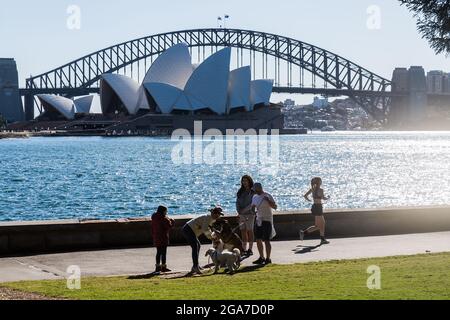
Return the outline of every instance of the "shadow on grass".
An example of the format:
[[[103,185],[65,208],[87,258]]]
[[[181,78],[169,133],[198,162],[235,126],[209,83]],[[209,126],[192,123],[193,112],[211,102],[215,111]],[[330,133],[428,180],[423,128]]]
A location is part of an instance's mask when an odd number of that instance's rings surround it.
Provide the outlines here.
[[[160,277],[162,279],[171,280],[175,279],[203,277],[208,277],[218,275],[225,275],[232,276],[239,273],[243,273],[254,272],[264,267],[264,265],[260,265],[246,266],[242,267],[238,270],[235,273],[231,274],[227,272],[223,272],[214,273],[214,264],[210,264],[204,266],[203,274],[199,275],[188,272],[187,273],[183,272],[162,273],[156,272],[151,273],[147,274],[127,276],[127,280],[136,280],[151,279],[156,277]]]
[[[173,280],[173,279],[190,278],[199,278],[210,277],[220,275],[226,275],[231,277],[237,274],[241,273],[254,272],[264,267],[264,265],[255,265],[253,266],[246,266],[242,267],[234,273],[232,274],[227,272],[221,271],[217,273],[214,273],[214,269],[205,270],[203,274],[199,275],[190,273],[181,273],[169,275],[165,276],[164,279]]]
[[[250,266],[245,266],[241,268],[237,271],[237,273],[241,273],[254,272],[260,269],[265,267],[265,265],[254,265]]]
[[[138,275],[134,275],[127,277],[127,279],[132,280],[150,279],[157,276],[162,275],[158,272],[153,272],[153,273]]]
[[[319,245],[313,246],[304,246],[300,245],[296,247],[298,248],[291,250],[296,254],[305,254],[318,251],[317,249],[322,246],[320,243]]]

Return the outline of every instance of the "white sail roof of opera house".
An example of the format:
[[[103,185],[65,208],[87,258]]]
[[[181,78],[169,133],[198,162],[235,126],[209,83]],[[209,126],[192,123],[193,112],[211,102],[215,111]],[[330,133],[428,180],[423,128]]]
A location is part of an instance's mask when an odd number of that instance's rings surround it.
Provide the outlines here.
[[[68,119],[74,119],[75,113],[75,109],[74,104],[72,100],[61,96],[53,95],[43,94],[37,96],[46,111],[50,111],[50,108],[52,108],[61,114]]]
[[[251,84],[251,70],[250,66],[246,66],[237,69],[230,72],[229,80],[228,93],[228,114],[231,109],[245,107],[246,111],[252,111],[253,107],[250,100]]]
[[[75,118],[75,114],[80,113],[89,113],[92,105],[93,96],[87,96],[79,98],[74,100],[60,96],[56,95],[46,94],[41,94],[37,96],[43,106],[45,111],[55,111],[60,114],[64,116],[66,119],[71,120]]]
[[[184,89],[193,72],[193,66],[191,62],[191,56],[187,45],[183,43],[180,43],[168,49],[155,60],[148,71],[142,83],[161,83],[168,84],[180,89]]]
[[[144,83],[143,85],[146,90],[150,93],[160,109],[161,113],[167,114],[173,111],[175,103],[178,101],[179,97],[183,94],[183,90],[168,84],[162,83]]]
[[[126,109],[129,114],[134,115],[141,109],[149,109],[148,103],[146,99],[139,99],[140,95],[140,84],[127,76],[116,74],[103,74],[100,89],[101,108],[103,113],[112,113],[116,110],[110,110],[114,107],[112,101],[116,94],[121,103]]]
[[[196,101],[192,106],[192,110],[198,110],[206,108],[210,109],[218,114],[225,114],[227,109],[227,99],[229,75],[231,52],[231,48],[224,48],[209,57],[201,64],[196,68],[185,87],[184,90],[188,95],[193,97]]]
[[[255,80],[251,82],[251,93],[250,97],[251,103],[254,106],[258,104],[263,104],[268,105],[270,102],[270,98],[272,93],[273,87],[273,80],[262,79],[260,80]]]
[[[175,110],[179,110],[194,111],[208,108],[218,114],[225,114],[227,110],[227,98],[229,78],[229,72],[231,53],[231,48],[226,48],[219,51],[208,58],[200,65],[193,67],[190,62],[192,72],[185,85],[181,86],[181,81],[176,87],[173,83],[149,82],[145,82],[152,77],[147,77],[143,85],[154,99],[162,113],[169,113]],[[178,46],[177,51],[185,50],[184,59],[189,52],[186,46]],[[163,61],[171,61],[169,59],[164,58],[164,52],[158,60]],[[186,71],[183,76],[187,75]],[[182,63],[185,65],[186,61]]]
[[[252,111],[255,104],[269,104],[273,85],[273,80],[263,80],[251,81],[251,71],[249,66],[243,67],[230,72],[231,54],[231,48],[228,47],[218,51],[210,56],[202,63],[198,65],[193,65],[188,45],[181,43],[170,48],[161,54],[151,66],[145,76],[141,86],[137,82],[126,76],[113,74],[106,74],[102,76],[100,95],[103,113],[113,113],[124,107],[128,113],[134,115],[141,109],[150,109],[164,114],[168,114],[176,110],[193,112],[208,109],[218,115],[229,114],[232,109],[243,108],[247,111]]]
[[[89,96],[82,97],[74,100],[75,110],[76,113],[83,113],[87,114],[90,113],[91,108],[94,97],[93,95],[87,95]]]

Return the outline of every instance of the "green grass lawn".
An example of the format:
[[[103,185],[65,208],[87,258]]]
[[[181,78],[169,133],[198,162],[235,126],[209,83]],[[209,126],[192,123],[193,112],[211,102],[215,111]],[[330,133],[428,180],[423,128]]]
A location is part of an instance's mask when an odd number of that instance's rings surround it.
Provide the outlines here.
[[[66,281],[40,281],[11,283],[4,286],[20,290],[42,294],[47,296],[74,299],[169,299],[183,300],[262,299],[266,300],[275,299],[450,299],[450,253],[339,261],[290,265],[274,265],[257,269],[242,267],[240,272],[232,276],[223,274],[215,275],[208,274],[198,277],[187,277],[164,279],[158,277],[130,279],[126,277],[82,278],[81,290],[70,291],[66,287]],[[368,277],[367,268],[372,265],[381,267],[381,290],[369,290],[366,285]]]

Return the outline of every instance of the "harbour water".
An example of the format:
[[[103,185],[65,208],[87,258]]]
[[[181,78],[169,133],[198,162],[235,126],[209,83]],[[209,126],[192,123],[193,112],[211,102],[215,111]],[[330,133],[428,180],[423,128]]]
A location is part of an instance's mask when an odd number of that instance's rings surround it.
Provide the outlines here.
[[[87,219],[108,219],[149,216],[160,203],[168,206],[171,214],[203,213],[213,204],[221,204],[227,212],[234,212],[235,195],[241,174],[249,174],[264,184],[266,190],[274,196],[282,210],[307,209],[309,205],[301,196],[307,191],[310,178],[317,175],[323,178],[325,192],[331,196],[325,208],[368,208],[402,206],[450,205],[450,132],[334,132],[297,136],[280,136],[280,167],[275,175],[263,174],[258,165],[213,165],[203,164],[181,165],[172,163],[171,154],[176,143],[167,138],[118,138],[84,137],[5,139],[0,141],[0,221],[66,219],[74,218]]]

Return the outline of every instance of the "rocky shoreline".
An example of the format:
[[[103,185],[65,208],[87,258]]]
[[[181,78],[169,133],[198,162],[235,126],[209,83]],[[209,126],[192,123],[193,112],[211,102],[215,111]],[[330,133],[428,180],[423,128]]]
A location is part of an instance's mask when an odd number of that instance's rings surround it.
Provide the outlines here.
[[[0,132],[0,139],[4,139],[19,138],[28,138],[29,136],[29,134],[28,133],[20,132]]]

